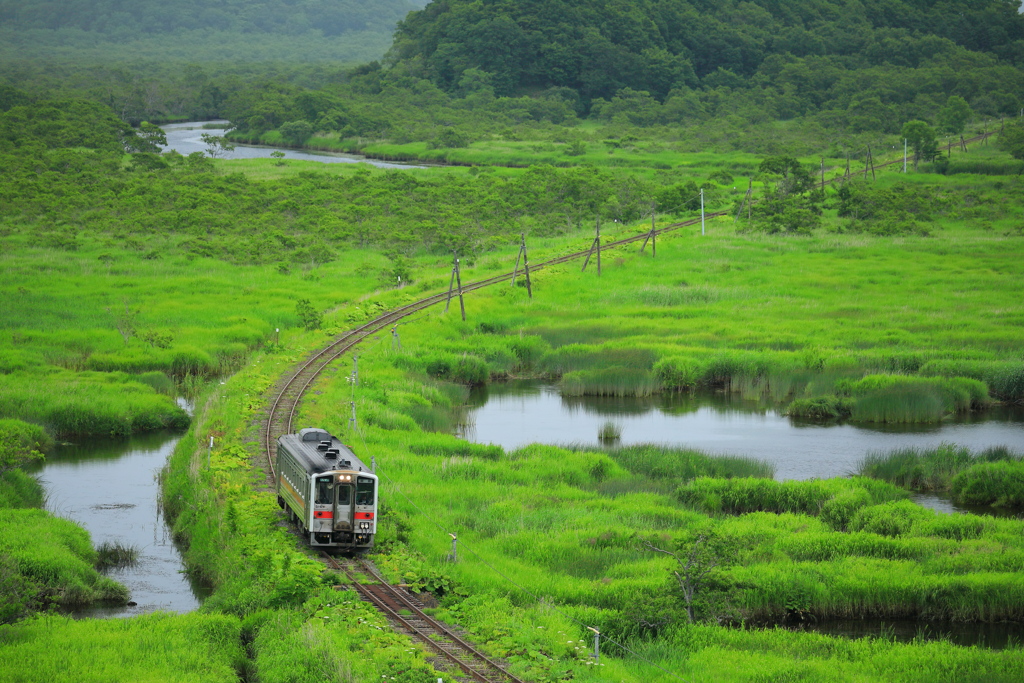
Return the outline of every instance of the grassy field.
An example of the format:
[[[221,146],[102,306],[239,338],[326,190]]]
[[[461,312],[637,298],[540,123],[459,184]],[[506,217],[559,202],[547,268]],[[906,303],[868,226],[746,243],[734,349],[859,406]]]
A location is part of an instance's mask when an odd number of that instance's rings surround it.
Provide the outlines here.
[[[533,374],[561,378],[566,392],[638,393],[715,386],[785,404],[801,399],[856,399],[895,386],[936,393],[940,412],[982,408],[986,399],[1019,400],[1021,368],[1020,181],[1010,177],[882,174],[873,189],[932,196],[939,207],[923,230],[899,235],[867,233],[826,205],[823,228],[808,236],[767,235],[724,217],[659,238],[656,258],[636,245],[604,252],[601,275],[576,263],[536,271],[532,301],[523,287],[500,286],[466,296],[468,322],[437,307],[400,325],[401,351],[383,334],[360,350],[359,432],[349,431],[348,358],[303,403],[300,423],[330,428],[365,458],[375,457],[385,482],[378,565],[391,577],[436,594],[439,614],[468,630],[527,680],[851,680],[1020,680],[1024,675],[1020,648],[996,651],[937,643],[842,639],[774,630],[731,630],[717,622],[775,625],[826,617],[946,619],[981,622],[1024,621],[1024,521],[934,514],[906,500],[905,490],[869,479],[777,484],[763,463],[648,447],[606,450],[533,445],[514,452],[466,443],[446,434],[458,420],[466,383]],[[6,388],[46,377],[78,387],[124,425],[141,395],[165,409],[189,377],[222,375],[200,393],[197,414],[164,474],[164,503],[187,550],[188,569],[216,586],[201,615],[133,620],[140,649],[160,627],[209,646],[218,667],[207,681],[240,669],[261,680],[437,680],[422,651],[393,635],[346,594],[326,590],[333,582],[287,532],[263,475],[253,429],[276,378],[334,334],[386,308],[448,285],[448,255],[415,254],[416,285],[384,291],[374,274],[384,256],[352,249],[327,265],[283,273],[275,266],[247,266],[188,256],[169,243],[157,258],[85,235],[77,252],[59,252],[7,237],[0,286],[10,307],[0,342]],[[530,242],[531,262],[587,247],[593,235],[588,230]],[[464,281],[511,269],[516,252],[500,248],[465,264]],[[5,627],[4,642],[35,649],[42,621]],[[186,679],[193,660],[173,657],[187,646],[168,637],[166,680]],[[691,553],[710,571],[702,580],[680,583],[673,573]],[[295,304],[307,298],[323,316],[323,330],[304,331]],[[225,162],[224,169],[265,174],[296,172],[269,162]],[[68,634],[85,651],[110,628],[99,623]],[[601,665],[591,662],[589,625],[605,635]],[[605,226],[607,238],[640,233],[649,223]],[[70,670],[45,660],[38,681]],[[459,562],[449,562],[450,531],[459,535]],[[204,443],[218,437],[207,467]],[[242,642],[251,645],[245,662],[238,661]]]

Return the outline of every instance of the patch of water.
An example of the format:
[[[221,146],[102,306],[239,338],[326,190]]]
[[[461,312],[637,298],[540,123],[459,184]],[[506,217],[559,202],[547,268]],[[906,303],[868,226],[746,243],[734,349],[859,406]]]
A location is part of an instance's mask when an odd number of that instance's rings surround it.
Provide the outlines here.
[[[779,480],[843,477],[855,471],[865,454],[907,447],[930,448],[947,441],[978,450],[997,445],[1024,451],[1024,409],[998,406],[982,413],[927,425],[878,425],[822,424],[795,420],[761,404],[722,393],[701,395],[662,395],[651,397],[561,397],[556,386],[536,381],[520,381],[492,385],[472,392],[466,425],[459,434],[470,441],[497,444],[510,451],[532,443],[559,444],[598,444],[598,431],[609,421],[621,430],[619,445],[650,443],[699,449],[709,453],[748,456],[773,463]]]
[[[183,613],[196,609],[210,591],[188,579],[180,553],[171,536],[171,531],[162,513],[158,477],[181,435],[168,433],[152,433],[124,438],[91,438],[57,448],[35,471],[46,489],[46,508],[54,514],[71,520],[88,530],[95,548],[108,541],[139,549],[139,560],[134,566],[109,570],[107,575],[130,588],[132,605],[125,607],[96,606],[75,612],[77,617],[121,617],[161,610]]]
[[[324,163],[365,163],[379,168],[396,169],[425,168],[425,166],[375,160],[360,155],[336,153],[300,151],[269,146],[261,146],[236,144],[234,150],[222,153],[219,158],[230,159],[272,158],[272,153],[281,151],[284,155],[283,159],[314,161]],[[202,139],[201,135],[223,136],[225,130],[216,128],[206,129],[202,127],[206,124],[228,124],[227,120],[170,124],[162,126],[167,138],[167,145],[161,149],[165,152],[173,150],[185,156],[195,152],[206,152],[207,146]]]

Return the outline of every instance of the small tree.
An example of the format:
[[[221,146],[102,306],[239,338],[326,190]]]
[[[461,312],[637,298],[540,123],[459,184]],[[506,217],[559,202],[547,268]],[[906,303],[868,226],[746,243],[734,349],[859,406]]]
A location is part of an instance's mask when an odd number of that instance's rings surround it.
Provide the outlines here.
[[[206,154],[212,158],[219,158],[235,149],[235,145],[227,140],[222,136],[213,135],[206,133],[200,135],[202,142],[207,145]]]
[[[0,419],[0,473],[21,466],[30,462],[43,459],[43,451],[53,446],[53,441],[42,427],[13,419]]]
[[[939,129],[943,132],[953,135],[958,135],[962,133],[967,123],[973,115],[973,111],[965,99],[956,95],[951,95],[947,100],[946,105],[941,108],[937,117]]]
[[[137,331],[140,309],[132,307],[127,299],[123,300],[124,310],[116,313],[114,323],[117,330],[121,335],[126,346],[129,344],[131,338],[135,336]],[[109,307],[105,309],[109,312],[113,312],[111,308]]]
[[[916,170],[921,160],[932,160],[937,153],[936,130],[924,121],[914,120],[906,123],[902,128],[901,135],[914,152],[914,166]]]
[[[322,314],[314,308],[311,302],[307,299],[299,299],[296,304],[296,313],[306,330],[316,330],[321,328],[322,322]]]
[[[313,126],[310,122],[304,120],[288,121],[281,125],[278,130],[281,135],[290,145],[297,146],[303,145],[312,135],[314,131]]]
[[[1024,160],[1024,123],[1012,123],[1007,125],[999,135],[996,144],[1000,150],[1008,153],[1017,160]]]
[[[673,558],[677,566],[671,571],[682,597],[689,624],[694,622],[698,598],[708,598],[706,590],[713,581],[715,570],[727,563],[733,551],[724,540],[711,530],[697,532],[690,543],[680,542],[677,546],[677,553],[662,549],[645,540],[640,541],[645,549],[667,555]]]
[[[285,165],[284,159],[286,154],[280,150],[275,150],[269,154],[275,161],[275,165],[280,166]]]

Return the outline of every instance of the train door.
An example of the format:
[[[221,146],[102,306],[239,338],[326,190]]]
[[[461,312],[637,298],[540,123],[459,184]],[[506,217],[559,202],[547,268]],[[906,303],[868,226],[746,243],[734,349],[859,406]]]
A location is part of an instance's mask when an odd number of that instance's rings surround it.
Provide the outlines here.
[[[374,477],[358,476],[356,482],[354,524],[354,532],[356,536],[356,542],[361,545],[371,543],[375,530],[376,518],[376,482]]]
[[[335,526],[335,531],[352,532],[353,506],[352,488],[350,484],[343,483],[338,485],[337,492],[336,508],[337,512],[335,517],[336,521]]]
[[[314,488],[312,517],[309,528],[311,545],[331,545],[335,514],[335,485],[333,476],[316,476],[314,482]]]

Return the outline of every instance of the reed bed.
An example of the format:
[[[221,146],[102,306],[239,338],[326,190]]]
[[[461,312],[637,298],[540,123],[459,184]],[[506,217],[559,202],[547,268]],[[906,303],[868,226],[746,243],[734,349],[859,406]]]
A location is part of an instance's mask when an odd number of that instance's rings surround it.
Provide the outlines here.
[[[660,383],[649,371],[614,366],[595,370],[583,371],[583,370],[568,372],[563,375],[559,383],[560,392],[564,396],[631,396],[644,397],[653,395],[660,390]]]
[[[752,512],[797,513],[813,515],[834,515],[851,503],[858,507],[906,498],[908,493],[892,485],[866,478],[838,479],[778,482],[772,479],[756,478],[716,479],[701,476],[680,487],[675,494],[681,502],[712,513],[743,514]]]
[[[45,501],[45,493],[43,487],[36,478],[19,469],[12,469],[0,473],[0,509],[25,508],[41,508]]]
[[[1024,508],[1024,460],[1018,459],[976,464],[956,474],[950,482],[949,488],[952,499],[961,504]]]
[[[967,504],[1015,506],[1024,505],[1024,492],[1020,475],[1024,454],[1005,447],[994,447],[977,451],[953,444],[945,443],[932,449],[910,448],[898,449],[885,453],[877,452],[869,453],[858,466],[858,474],[888,482],[915,491],[950,491],[955,501]]]
[[[654,444],[638,444],[609,448],[603,451],[621,466],[635,475],[650,479],[684,482],[700,477],[727,479],[749,477],[773,479],[775,472],[774,466],[769,462],[748,457],[711,454],[695,449],[676,448]],[[569,446],[575,450],[584,450],[585,446]]]

